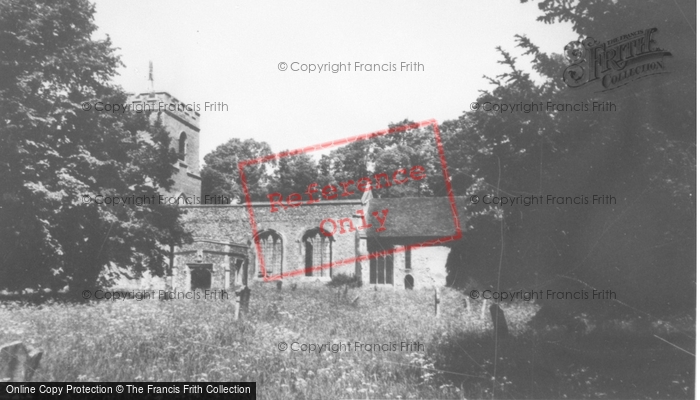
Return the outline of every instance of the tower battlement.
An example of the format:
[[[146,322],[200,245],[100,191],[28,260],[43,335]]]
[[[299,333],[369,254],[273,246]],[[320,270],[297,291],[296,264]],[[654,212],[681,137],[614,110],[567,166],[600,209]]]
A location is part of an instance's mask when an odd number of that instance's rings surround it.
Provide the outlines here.
[[[197,105],[182,102],[167,92],[156,92],[152,93],[143,93],[129,96],[129,103],[135,104],[142,104],[144,110],[161,111],[167,112],[198,129],[199,129],[200,114],[196,111]]]

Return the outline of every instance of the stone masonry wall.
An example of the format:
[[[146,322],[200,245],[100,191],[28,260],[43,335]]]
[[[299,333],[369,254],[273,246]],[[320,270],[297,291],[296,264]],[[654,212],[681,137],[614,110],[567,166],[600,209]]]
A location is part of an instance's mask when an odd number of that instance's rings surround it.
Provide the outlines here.
[[[178,160],[175,165],[178,170],[174,174],[172,178],[175,182],[171,194],[177,195],[177,192],[183,192],[190,196],[201,196],[201,179],[199,175],[199,131],[186,124],[167,113],[162,113],[161,118],[164,126],[170,134],[171,141],[170,147],[178,151],[180,133],[185,132],[187,136],[187,151],[184,161]]]
[[[314,204],[272,212],[268,203],[257,203],[253,205],[255,222],[258,233],[268,230],[273,230],[281,236],[283,247],[282,263],[283,273],[305,268],[305,249],[301,239],[306,231],[319,227],[321,221],[330,217],[337,221],[341,218],[351,218],[356,226],[357,220],[351,217],[361,208],[359,202],[351,201],[327,201]],[[258,279],[259,262],[253,239],[253,233],[246,205],[201,205],[199,206],[181,206],[186,212],[183,219],[188,230],[192,231],[195,239],[205,239],[222,242],[245,244],[249,246],[249,258],[248,273],[249,281]],[[333,237],[333,261],[356,258],[356,232],[339,233],[339,229]],[[214,264],[216,280],[222,282],[222,272],[226,263],[220,255],[206,254],[204,262]],[[196,256],[196,252],[178,256],[175,264],[180,274],[188,274],[182,270],[188,270],[186,264]],[[333,268],[333,273],[345,273],[351,275],[355,273],[355,263],[352,262]],[[326,272],[323,277],[307,277],[303,274],[285,279],[301,281],[331,279]],[[196,243],[176,250],[176,253],[196,250]],[[332,225],[326,223],[325,228],[329,229]],[[215,280],[213,276],[212,289]],[[187,278],[183,275],[181,279]]]
[[[412,248],[411,270],[409,273],[414,277],[414,288],[418,289],[427,288],[432,288],[435,283],[439,286],[444,286],[446,281],[446,271],[445,267],[450,250],[450,248],[445,246],[428,246],[424,247]],[[400,281],[403,282],[403,276]]]
[[[183,216],[185,227],[193,233],[196,242],[175,249],[173,279],[169,286],[182,291],[190,291],[192,269],[188,264],[211,264],[211,289],[231,292],[242,283],[242,275],[246,274],[249,283],[261,279],[258,275],[259,265],[257,252],[255,248],[248,210],[245,205],[199,205],[195,206],[179,206],[186,212]],[[359,201],[337,201],[306,205],[272,213],[268,203],[258,203],[253,206],[257,232],[271,229],[281,236],[283,244],[283,273],[305,268],[305,249],[301,239],[305,232],[318,227],[321,221],[328,218],[339,219],[352,217],[360,207]],[[446,277],[445,265],[450,248],[441,246],[411,247],[411,269],[406,268],[406,253],[402,251],[394,254],[393,285],[369,285],[369,261],[351,262],[333,268],[333,274],[344,273],[348,275],[359,274],[365,287],[394,290],[403,290],[406,275],[412,275],[415,290],[432,289],[434,285],[444,286]],[[339,229],[334,236],[333,262],[368,254],[367,244],[364,239],[360,240],[354,231],[340,234]],[[303,274],[282,279],[297,282],[328,281],[331,277],[327,269],[322,277],[308,277]],[[166,288],[165,284],[158,279],[145,277],[134,284],[144,288]],[[237,283],[235,271],[236,261],[242,259],[242,252],[247,252],[248,264],[242,264]],[[403,245],[386,243],[387,247],[399,248]],[[245,248],[236,248],[233,244],[245,245]],[[358,219],[353,219],[354,225],[358,227]],[[324,228],[331,228],[332,224],[325,224]]]

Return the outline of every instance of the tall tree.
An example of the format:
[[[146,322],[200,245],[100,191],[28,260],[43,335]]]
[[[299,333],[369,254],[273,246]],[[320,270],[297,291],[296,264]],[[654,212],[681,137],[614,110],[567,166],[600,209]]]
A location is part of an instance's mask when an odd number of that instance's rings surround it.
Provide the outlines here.
[[[446,196],[445,184],[435,136],[431,126],[420,128],[405,128],[416,124],[407,119],[397,123],[390,123],[388,128],[398,130],[385,135],[356,141],[335,149],[328,155],[322,156],[319,166],[320,178],[324,183],[336,183],[349,180],[355,181],[363,177],[371,177],[375,174],[386,173],[390,176],[397,169],[404,168],[408,171],[415,166],[423,167],[426,178],[417,181],[411,180],[404,184],[388,187],[382,179],[382,188],[374,191],[374,196],[387,197]],[[351,197],[360,197],[363,192],[355,192]]]
[[[84,0],[63,0],[59,1],[1,1],[0,9],[0,288],[14,290],[29,288],[62,288],[67,285],[73,291],[90,289],[139,264],[161,274],[169,245],[179,245],[190,238],[180,225],[178,209],[163,205],[137,205],[135,201],[117,207],[93,202],[96,195],[157,199],[158,187],[169,189],[176,155],[169,147],[169,135],[157,121],[152,126],[144,114],[132,113],[103,113],[84,111],[81,105],[97,103],[125,104],[126,94],[110,83],[120,62],[109,39],[97,40],[90,39],[96,28],[93,22],[94,6]],[[117,267],[113,274],[101,275],[108,267]]]
[[[265,142],[258,142],[253,139],[242,140],[234,138],[219,146],[213,151],[204,157],[205,166],[202,170],[202,197],[208,195],[214,197],[219,195],[225,196],[232,200],[237,198],[240,202],[245,198],[239,171],[239,162],[243,161],[252,160],[272,154],[270,146]],[[266,200],[270,170],[275,164],[274,160],[267,162],[257,163],[246,166],[244,170],[247,186],[253,201]]]
[[[513,56],[501,50],[502,61],[510,70],[501,76],[489,80],[496,87],[480,96],[478,103],[587,105],[588,111],[562,111],[550,110],[493,114],[482,110],[465,113],[459,134],[478,148],[460,167],[470,175],[470,195],[587,197],[591,201],[593,195],[613,195],[615,204],[553,204],[533,207],[522,203],[502,208],[481,204],[470,207],[473,214],[465,241],[459,248],[464,257],[452,256],[453,260],[477,259],[470,269],[486,285],[516,288],[612,289],[618,293],[617,302],[568,302],[567,306],[603,309],[611,304],[632,304],[639,309],[654,310],[695,305],[688,293],[693,292],[695,276],[695,176],[695,96],[686,83],[695,81],[695,69],[687,67],[695,52],[695,38],[682,10],[694,15],[694,5],[682,4],[680,10],[655,1],[638,2],[624,1],[576,2],[542,1],[543,22],[558,20],[573,22],[576,33],[604,41],[626,32],[627,27],[658,27],[657,43],[674,53],[668,64],[677,63],[674,74],[641,79],[617,91],[594,94],[568,89],[560,77],[567,65],[563,56],[545,54],[525,36],[516,36],[516,42],[532,60],[533,69],[544,83],[535,83],[529,74],[515,67]],[[592,106],[610,100],[618,109],[608,112],[594,112]],[[467,281],[458,269],[466,267],[452,263],[449,281]]]
[[[375,148],[374,155],[374,173],[391,173],[400,168],[410,169],[414,167],[421,167],[425,178],[418,180],[411,180],[405,184],[392,186],[376,193],[380,196],[388,197],[446,196],[447,192],[438,150],[438,144],[431,124],[421,128],[408,128],[416,124],[412,121],[407,119],[400,122],[389,124],[389,129],[397,129],[397,131],[384,136],[378,137],[373,140]]]
[[[319,183],[319,173],[317,164],[309,154],[303,153],[281,157],[278,162],[278,167],[274,173],[270,187],[269,193],[280,193],[286,199],[291,193],[304,193],[312,183]],[[319,192],[314,195],[319,199],[321,187],[316,188]]]

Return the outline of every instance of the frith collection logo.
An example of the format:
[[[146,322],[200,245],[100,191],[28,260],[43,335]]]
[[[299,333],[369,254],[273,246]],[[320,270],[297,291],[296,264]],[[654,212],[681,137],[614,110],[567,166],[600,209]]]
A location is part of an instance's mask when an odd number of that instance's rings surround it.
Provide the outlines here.
[[[613,90],[639,79],[650,76],[669,72],[664,62],[664,56],[671,56],[670,52],[657,47],[654,38],[657,28],[649,28],[620,36],[603,43],[597,41],[590,36],[584,40],[571,42],[565,47],[566,55],[570,64],[564,71],[563,80],[569,87],[576,88],[599,82],[600,88],[596,92]]]

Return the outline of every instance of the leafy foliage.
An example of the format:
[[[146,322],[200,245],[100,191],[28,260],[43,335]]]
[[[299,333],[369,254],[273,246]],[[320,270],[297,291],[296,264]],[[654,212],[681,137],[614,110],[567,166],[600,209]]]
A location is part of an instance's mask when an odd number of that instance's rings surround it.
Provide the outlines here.
[[[67,285],[73,290],[82,290],[96,285],[104,268],[110,266],[118,268],[105,276],[106,280],[138,264],[161,275],[166,253],[164,246],[182,243],[189,238],[180,225],[178,209],[161,205],[145,206],[128,205],[115,207],[83,202],[83,196],[158,196],[158,187],[169,189],[176,155],[169,147],[169,136],[155,117],[152,125],[143,114],[86,112],[81,109],[81,103],[126,103],[126,94],[109,83],[121,63],[109,39],[92,41],[94,5],[82,0],[66,0],[54,2],[35,1],[25,2],[8,1],[0,3],[0,161],[0,280],[0,288],[18,290],[33,287],[60,289]]]
[[[244,199],[243,187],[238,166],[238,162],[252,160],[272,154],[270,146],[264,142],[258,142],[252,139],[244,140],[234,138],[219,146],[213,151],[204,157],[206,165],[202,170],[202,194],[211,196],[222,195],[232,199],[236,198],[240,200]],[[267,165],[274,165],[274,161],[264,163],[259,163],[247,166],[244,170],[247,186],[253,201],[265,200],[269,183]]]
[[[489,80],[495,87],[479,96],[478,103],[519,104],[587,104],[590,112],[568,112],[549,110],[534,112],[492,113],[482,110],[466,112],[460,119],[444,123],[447,142],[460,144],[471,154],[467,157],[448,151],[448,164],[470,185],[466,192],[471,195],[514,196],[549,195],[564,197],[611,195],[617,199],[614,205],[562,205],[493,207],[482,204],[470,207],[471,216],[464,242],[455,244],[447,283],[465,287],[474,277],[482,286],[521,289],[615,289],[620,310],[655,313],[678,307],[694,307],[693,293],[695,284],[695,168],[695,95],[685,82],[695,82],[695,70],[687,67],[696,45],[681,12],[654,1],[640,3],[628,1],[570,2],[542,1],[543,22],[569,21],[580,35],[606,40],[620,33],[611,28],[622,26],[659,27],[658,44],[672,47],[675,77],[665,76],[663,81],[646,78],[616,92],[593,95],[566,88],[560,77],[566,65],[562,56],[544,54],[524,35],[515,38],[543,83],[539,83],[514,65],[515,58],[499,48],[507,72]],[[558,302],[556,306],[605,309],[610,302]],[[593,102],[613,101],[617,111],[591,112]]]
[[[278,161],[278,166],[273,175],[270,187],[270,192],[280,193],[286,199],[291,193],[304,193],[310,184],[318,181],[318,168],[314,159],[309,154],[303,153],[281,157]],[[321,193],[315,193],[318,199]]]

